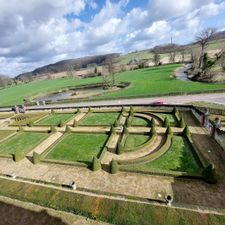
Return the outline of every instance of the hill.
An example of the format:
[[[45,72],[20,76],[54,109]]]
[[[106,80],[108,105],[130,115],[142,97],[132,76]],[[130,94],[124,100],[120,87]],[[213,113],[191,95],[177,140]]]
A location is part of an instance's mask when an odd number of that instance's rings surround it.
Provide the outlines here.
[[[61,61],[38,68],[30,72],[23,73],[18,75],[15,79],[22,80],[27,77],[29,81],[29,77],[33,77],[46,74],[52,74],[57,73],[74,70],[80,70],[80,69],[88,67],[89,65],[96,66],[103,65],[105,61],[109,58],[113,57],[117,57],[120,55],[117,53],[113,53],[111,54],[95,56],[91,56],[74,59],[70,59]]]

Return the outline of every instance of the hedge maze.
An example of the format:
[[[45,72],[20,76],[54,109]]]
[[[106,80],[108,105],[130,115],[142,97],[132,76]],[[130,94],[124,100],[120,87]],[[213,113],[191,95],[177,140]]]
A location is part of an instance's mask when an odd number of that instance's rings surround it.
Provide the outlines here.
[[[191,132],[182,115],[182,112],[175,107],[133,107],[97,108],[89,108],[65,110],[45,110],[16,115],[1,113],[0,118],[9,119],[9,123],[5,130],[1,127],[0,136],[0,157],[11,157],[18,162],[27,156],[32,158],[33,163],[52,163],[87,167],[95,171],[104,168],[109,172],[115,173],[121,171],[136,173],[176,176],[192,177],[202,179],[209,181],[207,173],[215,173],[207,170],[214,170],[213,166],[204,157],[201,153],[201,149],[197,149],[191,137]],[[215,182],[214,178],[209,182]]]

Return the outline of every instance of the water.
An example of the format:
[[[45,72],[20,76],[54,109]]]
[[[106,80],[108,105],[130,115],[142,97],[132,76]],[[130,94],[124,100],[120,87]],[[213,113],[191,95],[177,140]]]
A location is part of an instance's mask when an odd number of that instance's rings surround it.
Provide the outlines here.
[[[176,75],[177,79],[179,79],[185,81],[190,81],[188,78],[186,73],[184,72],[186,71],[190,68],[191,68],[192,65],[190,64],[186,64],[185,67],[176,71]]]

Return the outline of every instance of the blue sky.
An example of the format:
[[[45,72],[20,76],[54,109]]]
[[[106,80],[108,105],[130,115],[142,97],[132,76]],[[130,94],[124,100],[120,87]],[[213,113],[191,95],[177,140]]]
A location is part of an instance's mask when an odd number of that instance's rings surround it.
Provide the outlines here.
[[[17,0],[0,0],[0,74],[16,75],[20,73],[30,71],[38,67],[61,60],[91,55],[103,54],[115,52],[120,53],[125,53],[137,50],[147,49],[156,45],[168,43],[172,36],[175,43],[182,44],[188,43],[194,40],[196,35],[203,29],[209,27],[215,27],[219,30],[225,29],[225,1],[219,0],[107,0],[62,0],[58,1],[52,0],[20,0],[20,5]]]

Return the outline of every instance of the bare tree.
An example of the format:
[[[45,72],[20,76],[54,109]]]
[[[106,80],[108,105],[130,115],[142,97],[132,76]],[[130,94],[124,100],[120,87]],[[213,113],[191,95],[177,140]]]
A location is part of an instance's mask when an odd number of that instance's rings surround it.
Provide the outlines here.
[[[160,54],[159,54],[156,52],[155,51],[152,59],[152,60],[155,66],[159,65],[160,61]]]
[[[107,87],[109,84],[110,86],[114,86],[116,82],[116,76],[115,78],[116,68],[116,63],[118,62],[117,57],[113,56],[108,56],[105,61],[105,65],[109,68],[108,69],[109,74],[107,78],[105,74],[103,77],[103,81],[107,83]]]
[[[198,68],[201,69],[203,64],[203,59],[206,47],[208,46],[209,42],[212,38],[216,31],[216,29],[214,28],[208,28],[204,30],[197,35],[196,38],[197,43],[200,45],[201,49],[199,60]]]

